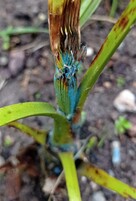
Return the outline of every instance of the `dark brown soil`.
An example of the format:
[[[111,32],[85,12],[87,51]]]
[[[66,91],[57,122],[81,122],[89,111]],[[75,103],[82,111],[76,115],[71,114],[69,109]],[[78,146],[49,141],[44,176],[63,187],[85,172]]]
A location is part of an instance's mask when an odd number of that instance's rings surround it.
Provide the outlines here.
[[[136,122],[136,114],[132,113],[119,113],[113,106],[113,101],[120,91],[124,89],[128,89],[136,95],[136,27],[134,27],[125,40],[122,45],[113,56],[107,66],[106,70],[104,71],[92,92],[89,96],[85,106],[85,111],[87,111],[87,119],[83,129],[83,135],[86,136],[91,133],[97,136],[99,140],[105,138],[100,148],[97,147],[88,153],[89,160],[93,163],[130,185],[136,187],[136,138],[136,130],[133,138],[129,137],[128,133],[119,136],[115,135],[115,128],[114,123],[118,116],[124,115],[128,120]],[[28,34],[24,35],[11,36],[11,47],[9,51],[2,50],[2,39],[0,42],[1,46],[0,51],[0,107],[15,103],[27,101],[45,101],[56,105],[53,85],[54,61],[50,50],[48,34]],[[0,0],[0,30],[10,26],[35,26],[47,28],[47,0],[23,0]],[[21,193],[15,192],[20,197],[13,196],[7,189],[11,190],[9,184],[12,185],[12,180],[18,180],[13,173],[11,179],[8,175],[3,178],[0,174],[0,201],[11,201],[15,200],[24,201],[38,201],[47,200],[41,189],[42,184],[39,176],[30,176],[27,172],[23,172],[19,190]],[[93,56],[85,58],[83,73],[87,68],[98,51],[113,24],[107,22],[91,21],[82,31],[82,41],[86,43],[88,47],[93,48],[94,52]],[[12,128],[0,128],[0,155],[6,160],[12,156],[16,156],[20,150],[33,142],[33,140]],[[126,199],[122,198],[118,195],[103,188],[98,186],[95,189],[88,179],[84,184],[81,180],[81,187],[83,199],[85,201],[91,200],[91,195],[98,190],[103,192],[104,196],[107,201],[125,201]],[[120,141],[121,147],[121,162],[119,166],[114,167],[111,160],[111,143],[115,140]],[[43,129],[50,128],[52,121],[47,118],[36,117],[23,120],[23,122],[35,127]],[[109,16],[104,3],[102,3],[96,14]],[[117,18],[129,0],[126,0],[124,4],[122,0],[116,15]],[[66,192],[59,190],[55,200],[65,200],[63,196]],[[10,136],[14,143],[10,146],[4,145],[6,136]],[[124,84],[118,84],[120,76],[124,79]]]

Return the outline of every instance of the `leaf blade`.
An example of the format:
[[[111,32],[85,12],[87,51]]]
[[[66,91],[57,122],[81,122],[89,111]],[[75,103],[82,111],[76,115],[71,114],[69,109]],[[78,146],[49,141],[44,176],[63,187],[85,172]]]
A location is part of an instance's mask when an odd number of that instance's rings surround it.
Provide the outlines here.
[[[55,115],[56,112],[54,108],[50,104],[37,102],[29,102],[27,103],[20,103],[12,105],[7,106],[0,108],[0,126],[2,126],[10,122],[18,120],[29,116],[44,115],[50,116],[48,115]]]
[[[79,110],[81,111],[84,104],[90,91],[91,90],[98,79],[104,68],[107,63],[117,48],[123,40],[127,34],[130,30],[133,24],[135,23],[136,19],[136,1],[131,0],[127,7],[124,11],[121,16],[117,22],[114,26],[104,42],[89,68],[85,74],[80,84],[78,91],[81,95],[79,98],[78,105],[77,103],[77,108],[78,112]]]
[[[92,0],[86,1],[87,0],[82,0],[81,4],[80,13],[80,26],[82,27],[87,21],[95,11],[101,2],[101,0],[97,0],[96,2],[96,0]]]
[[[20,130],[22,132],[26,134],[31,137],[33,137],[35,141],[43,145],[45,144],[48,132],[49,131],[40,130],[32,128],[31,127],[16,121],[12,122],[7,125],[10,126]]]
[[[101,169],[91,164],[82,162],[82,164],[80,166],[78,171],[80,175],[85,176],[90,179],[91,179],[96,183],[104,187],[105,188],[109,189],[116,192],[117,193],[126,198],[129,198],[136,199],[136,189],[126,184],[115,178],[111,176]]]
[[[79,187],[77,175],[74,159],[73,154],[70,152],[63,152],[59,153],[59,156],[61,160],[64,170],[65,174],[66,182],[69,198],[70,201],[81,201],[81,197]]]
[[[0,126],[3,126],[11,122],[24,118],[34,116],[46,116],[50,117],[54,119],[54,123],[53,138],[52,137],[53,143],[60,144],[62,144],[71,143],[72,139],[72,137],[70,125],[66,118],[58,113],[56,111],[52,105],[48,103],[42,102],[27,102],[25,103],[20,103],[12,105],[6,106],[7,107],[0,108]]]

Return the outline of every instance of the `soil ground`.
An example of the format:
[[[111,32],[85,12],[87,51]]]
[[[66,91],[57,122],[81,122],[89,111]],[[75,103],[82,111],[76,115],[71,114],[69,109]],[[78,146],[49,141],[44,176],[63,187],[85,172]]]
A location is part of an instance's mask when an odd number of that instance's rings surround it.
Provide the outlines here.
[[[129,34],[120,47],[111,59],[92,92],[89,96],[85,106],[85,111],[87,111],[87,119],[82,131],[84,135],[92,134],[97,136],[99,140],[104,139],[101,145],[88,153],[89,160],[93,163],[130,185],[136,187],[136,129],[132,137],[127,132],[121,136],[115,135],[115,128],[114,123],[117,118],[124,115],[129,121],[136,124],[136,113],[121,113],[116,110],[113,105],[113,101],[121,90],[128,89],[136,95],[136,27],[134,27]],[[53,85],[54,61],[50,49],[48,34],[37,34],[17,35],[11,37],[10,50],[5,52],[2,48],[2,39],[0,43],[0,107],[15,103],[29,101],[46,101],[56,105]],[[47,28],[47,0],[23,0],[0,0],[0,30],[10,26],[35,26]],[[42,192],[37,180],[32,178],[25,173],[22,176],[19,198],[12,196],[10,192],[6,191],[10,187],[6,179],[0,178],[0,201],[9,201],[13,200],[26,201],[38,201],[47,200]],[[103,22],[93,20],[88,23],[82,31],[82,41],[86,43],[87,47],[91,47],[94,52],[92,57],[85,57],[83,74],[91,62],[94,56],[98,51],[113,24],[105,21]],[[24,135],[12,128],[0,128],[0,155],[6,160],[19,153],[19,150],[33,142],[33,140]],[[85,184],[81,179],[81,188],[84,201],[90,200],[95,191],[102,191],[107,201],[125,201],[125,199],[116,194],[96,185],[86,179]],[[47,118],[36,117],[23,120],[23,122],[42,129],[49,128],[52,122]],[[114,140],[120,141],[121,150],[121,162],[116,168],[112,163],[111,145]],[[109,16],[104,1],[95,14]],[[121,2],[116,14],[117,19],[128,2],[127,0]],[[4,144],[8,136],[13,141],[12,145],[8,146]],[[55,200],[65,200],[58,193]],[[12,178],[9,184],[12,185]],[[123,82],[119,83],[122,78]]]

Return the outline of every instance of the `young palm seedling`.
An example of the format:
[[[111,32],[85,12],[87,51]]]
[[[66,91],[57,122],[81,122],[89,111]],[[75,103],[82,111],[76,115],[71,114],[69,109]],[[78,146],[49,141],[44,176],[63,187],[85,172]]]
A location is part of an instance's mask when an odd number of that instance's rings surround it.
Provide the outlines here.
[[[82,123],[82,112],[84,104],[91,90],[98,79],[106,64],[130,30],[136,19],[136,1],[131,0],[127,7],[107,37],[104,43],[83,77],[79,85],[78,85],[77,80],[78,72],[80,68],[82,60],[85,54],[85,47],[81,46],[80,37],[80,28],[79,23],[82,26],[88,17],[86,13],[90,7],[92,12],[101,1],[90,1],[90,2],[83,0],[62,0],[58,1],[54,0],[48,0],[49,14],[49,27],[51,47],[55,62],[54,84],[57,102],[57,110],[51,104],[43,102],[38,102],[20,103],[0,108],[0,126],[8,125],[17,128],[22,131],[31,136],[48,152],[48,151],[59,158],[62,164],[64,170],[65,176],[69,199],[75,201],[83,200],[81,198],[77,175],[81,176],[83,175],[97,183],[122,195],[123,197],[136,199],[136,189],[112,177],[105,172],[86,161],[84,161],[83,152],[90,142],[88,138],[84,144],[79,144],[81,121]],[[54,121],[53,129],[49,131],[42,131],[36,130],[18,122],[17,120],[28,117],[38,115],[51,117]],[[75,162],[78,158],[79,163],[76,170]],[[45,153],[44,158],[46,165],[46,155]]]

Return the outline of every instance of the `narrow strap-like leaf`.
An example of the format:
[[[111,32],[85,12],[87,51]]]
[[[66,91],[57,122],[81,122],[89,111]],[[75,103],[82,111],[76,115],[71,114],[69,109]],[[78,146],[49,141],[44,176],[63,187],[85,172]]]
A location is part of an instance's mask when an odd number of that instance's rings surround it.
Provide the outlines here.
[[[109,34],[106,39],[95,58],[94,59],[90,67],[85,74],[82,80],[78,90],[80,95],[79,97],[79,101],[77,105],[77,110],[79,113],[79,109],[81,111],[85,101],[90,91],[98,79],[108,61],[109,61],[111,57],[117,48],[119,46],[130,30],[133,24],[135,23],[136,19],[136,1],[132,0],[131,0],[127,7],[117,22],[114,26]]]
[[[101,2],[101,0],[82,0],[81,2],[80,17],[80,26],[82,27],[87,21],[95,11]]]
[[[111,176],[101,169],[91,164],[82,162],[82,163],[79,167],[78,173],[82,176],[86,176],[88,178],[92,180],[96,183],[110,190],[114,191],[122,196],[126,198],[129,198],[136,199],[136,188],[134,188],[126,184],[115,178]]]
[[[35,141],[39,143],[44,145],[46,141],[46,136],[47,138],[48,131],[40,130],[32,128],[29,126],[16,121],[12,122],[8,124],[10,126],[18,129],[22,132],[28,135],[29,136],[33,137]]]
[[[119,1],[117,0],[113,0],[110,12],[110,16],[113,17],[114,17],[119,4]]]
[[[68,192],[69,198],[70,201],[81,201],[81,198],[79,186],[77,175],[75,164],[74,158],[72,153],[70,152],[66,152],[64,153],[65,152],[61,153],[60,152],[59,156],[61,160],[64,170],[66,181],[67,188]]]
[[[0,31],[0,37],[7,36],[15,35],[24,34],[28,34],[33,33],[31,34],[38,33],[49,33],[49,32],[48,30],[44,28],[43,30],[43,28],[35,27],[8,27],[8,28],[1,30]]]
[[[63,116],[57,113],[53,106],[50,104],[42,102],[28,102],[26,103],[22,103],[11,105],[4,107],[0,108],[0,126],[3,126],[13,121],[32,116],[46,116],[50,117],[54,119],[54,124],[53,139],[54,143],[59,144],[67,144],[71,142],[72,140],[72,138],[70,126],[66,118]]]

